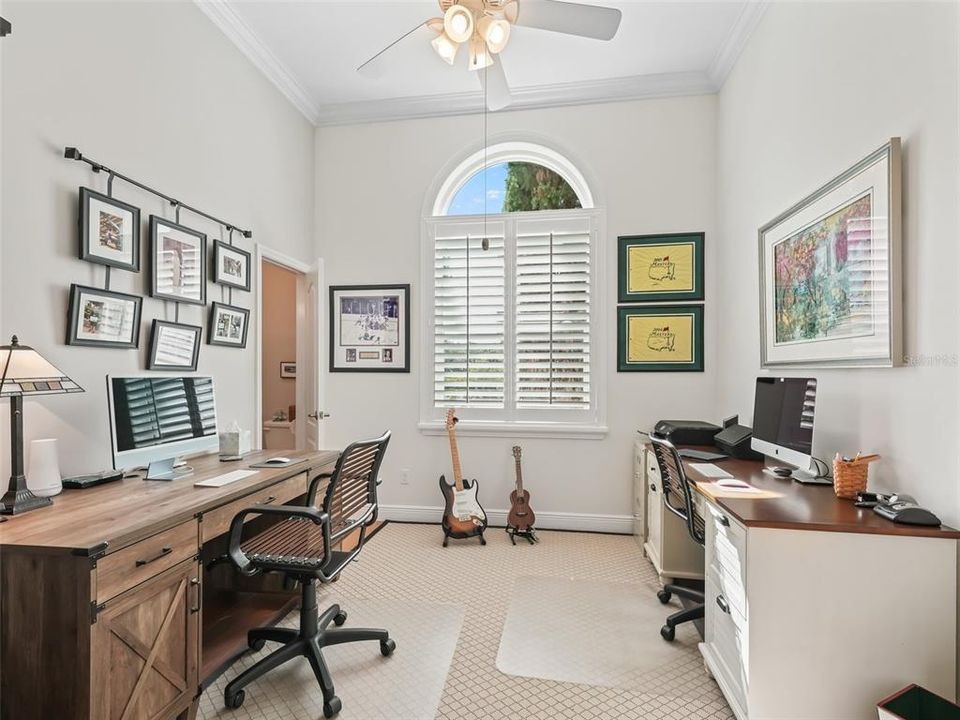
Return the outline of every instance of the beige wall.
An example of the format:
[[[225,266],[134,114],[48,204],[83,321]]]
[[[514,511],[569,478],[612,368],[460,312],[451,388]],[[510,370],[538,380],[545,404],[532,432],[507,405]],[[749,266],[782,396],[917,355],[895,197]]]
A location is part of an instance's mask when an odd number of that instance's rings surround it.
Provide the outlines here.
[[[105,374],[143,374],[152,318],[174,319],[174,305],[145,297],[139,350],[68,347],[64,342],[70,283],[103,286],[104,268],[77,259],[77,187],[105,188],[106,176],[62,157],[64,145],[74,145],[93,158],[224,219],[253,229],[254,240],[234,237],[236,244],[249,252],[257,240],[303,262],[313,259],[313,127],[192,2],[4,2],[2,15],[14,24],[14,33],[0,43],[2,114],[2,274],[0,278],[0,332],[4,338],[16,333],[84,387],[85,394],[42,398],[25,402],[25,438],[57,437],[63,473],[74,474],[111,466]],[[247,350],[206,345],[206,328],[210,307],[182,306],[181,322],[204,326],[198,372],[215,375],[220,424],[236,422],[255,431],[255,320],[252,316]],[[117,180],[114,190],[116,197],[140,207],[145,230],[149,214],[173,217],[168,204]],[[143,270],[138,274],[114,270],[112,288],[146,297],[149,267],[143,242]],[[0,404],[0,488],[9,477],[5,402]],[[218,226],[184,212],[181,222],[219,239]],[[233,291],[233,303],[254,310],[256,286],[251,293]],[[219,286],[208,285],[208,300],[222,300]]]
[[[296,329],[297,297],[297,274],[264,260],[262,264],[262,322],[263,326],[262,367],[262,420],[270,420],[276,411],[281,409],[287,412],[289,406],[296,403],[296,379],[280,378],[280,362],[297,361]]]

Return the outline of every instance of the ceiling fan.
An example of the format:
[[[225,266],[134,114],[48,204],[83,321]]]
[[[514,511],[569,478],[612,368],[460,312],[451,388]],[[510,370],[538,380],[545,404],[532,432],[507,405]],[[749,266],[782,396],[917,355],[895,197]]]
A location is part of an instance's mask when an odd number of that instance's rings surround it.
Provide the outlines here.
[[[443,16],[427,20],[403,35],[357,68],[359,74],[369,77],[380,77],[388,67],[390,51],[403,41],[413,37],[429,41],[441,59],[452,66],[462,44],[467,46],[469,69],[476,72],[484,90],[489,110],[496,111],[509,105],[511,101],[510,91],[499,55],[509,41],[512,27],[516,25],[602,40],[611,40],[618,31],[622,14],[619,9],[553,0],[438,0]]]

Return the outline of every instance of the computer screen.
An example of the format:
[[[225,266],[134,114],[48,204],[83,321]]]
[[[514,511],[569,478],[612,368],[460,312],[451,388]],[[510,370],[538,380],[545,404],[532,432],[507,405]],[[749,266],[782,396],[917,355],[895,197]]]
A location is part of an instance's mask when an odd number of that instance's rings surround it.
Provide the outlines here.
[[[811,378],[788,378],[764,377],[757,379],[756,386],[753,428],[753,439],[805,456],[811,456],[812,448],[817,381]],[[789,462],[799,464],[786,453],[770,452],[767,448],[759,447],[754,448],[772,456],[782,456]]]
[[[154,377],[131,376],[127,377],[108,377],[108,390],[115,464],[142,464],[156,459],[217,448],[218,444],[215,400],[213,378],[204,376]]]

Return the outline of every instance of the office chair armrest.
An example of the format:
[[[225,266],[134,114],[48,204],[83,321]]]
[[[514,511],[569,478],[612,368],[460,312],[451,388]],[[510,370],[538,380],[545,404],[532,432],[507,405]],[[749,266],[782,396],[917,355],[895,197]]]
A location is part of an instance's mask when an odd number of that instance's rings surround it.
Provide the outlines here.
[[[316,496],[319,483],[322,480],[332,478],[332,473],[323,473],[318,475],[311,481],[307,496],[306,505],[310,506],[317,507]]]
[[[272,515],[290,518],[295,517],[301,517],[309,520],[323,527],[323,533],[325,540],[325,546],[329,548],[329,516],[311,506],[291,506],[255,505],[238,512],[231,522],[229,537],[229,546],[228,553],[232,561],[241,573],[248,575],[253,575],[258,571],[243,552],[241,547],[244,518],[249,514]]]

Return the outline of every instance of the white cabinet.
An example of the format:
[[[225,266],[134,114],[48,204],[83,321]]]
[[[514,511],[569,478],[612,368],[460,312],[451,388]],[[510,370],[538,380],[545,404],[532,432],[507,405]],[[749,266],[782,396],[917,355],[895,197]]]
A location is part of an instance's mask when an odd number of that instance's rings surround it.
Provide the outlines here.
[[[712,501],[703,503],[706,530],[705,639],[699,648],[738,720],[809,720],[813,718],[864,720],[876,717],[875,703],[913,681],[951,699],[955,691],[956,542],[948,539],[744,526]]]
[[[662,488],[660,474],[654,453],[645,445],[638,443],[638,449],[635,453],[635,461],[642,469],[642,491],[645,496],[646,539],[642,547],[662,579],[669,580],[678,578],[699,579],[704,577],[704,550],[690,537],[685,522],[665,508],[662,499]],[[641,491],[635,484],[635,493]],[[641,507],[638,500],[636,506]]]

